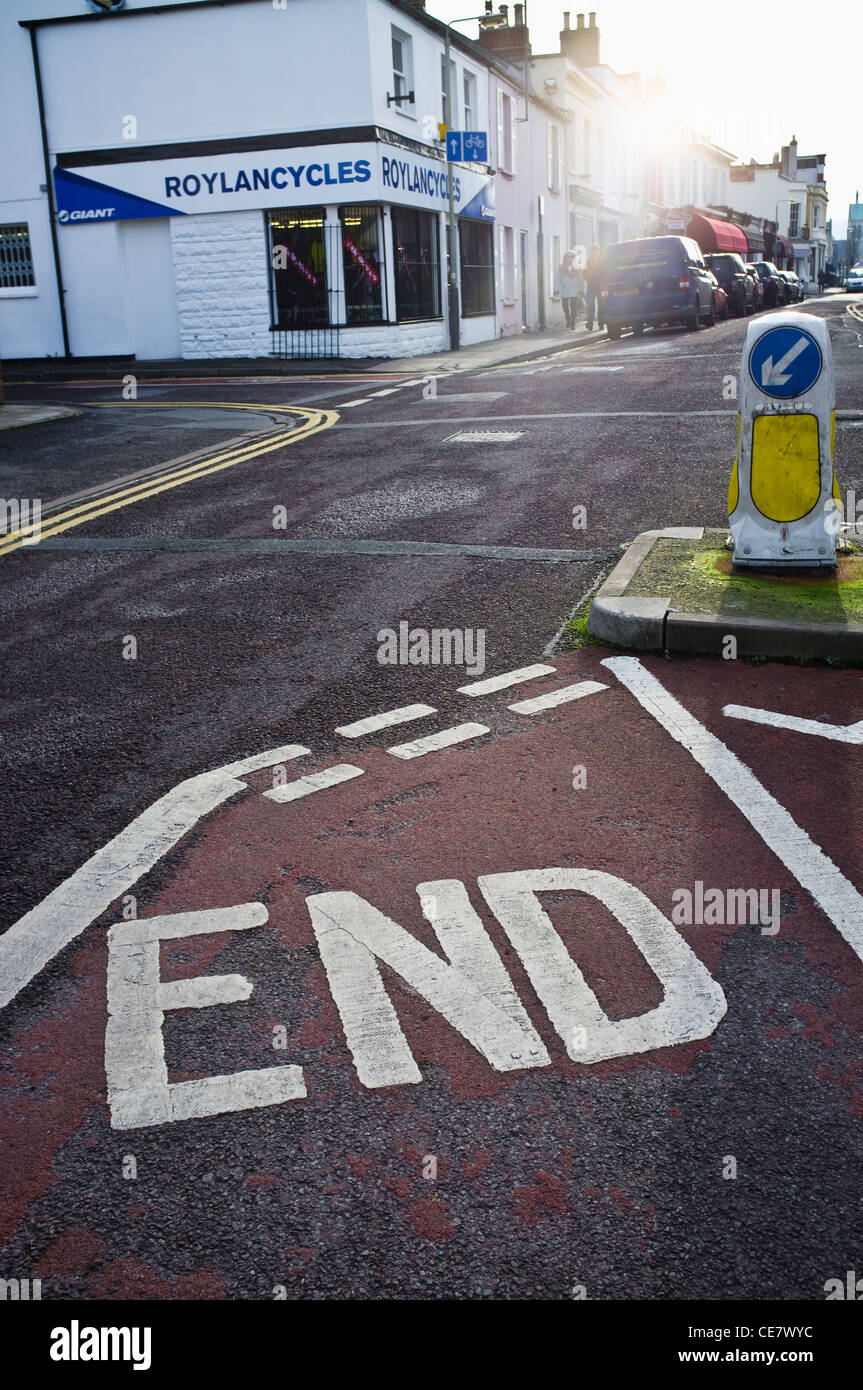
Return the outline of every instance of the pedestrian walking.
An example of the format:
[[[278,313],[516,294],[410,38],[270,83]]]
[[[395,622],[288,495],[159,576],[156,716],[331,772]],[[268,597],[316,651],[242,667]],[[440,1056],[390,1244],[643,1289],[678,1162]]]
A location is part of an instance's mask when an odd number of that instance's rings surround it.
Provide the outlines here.
[[[817,278],[818,282],[819,292],[822,294],[825,286],[825,275],[823,269],[819,270]]]
[[[567,250],[555,274],[554,293],[562,300],[567,327],[573,329],[576,325],[580,300],[584,297],[585,287],[584,275],[578,266],[576,252]]]
[[[604,328],[601,293],[602,259],[599,246],[594,244],[590,250],[585,273],[587,296],[587,327],[590,332],[596,322],[599,329]]]

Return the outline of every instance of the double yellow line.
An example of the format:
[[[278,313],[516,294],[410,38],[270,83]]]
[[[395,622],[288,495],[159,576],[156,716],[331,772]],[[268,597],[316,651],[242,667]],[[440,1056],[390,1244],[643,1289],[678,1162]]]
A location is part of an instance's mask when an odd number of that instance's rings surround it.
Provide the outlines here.
[[[339,418],[338,412],[304,407],[249,403],[200,401],[173,402],[104,402],[92,403],[103,408],[156,409],[204,408],[238,410],[304,417],[304,424],[267,433],[259,439],[153,474],[137,483],[106,491],[62,510],[43,516],[39,539],[47,539],[106,514],[189,482],[300,441],[332,426]],[[26,526],[0,539],[0,556],[21,548],[37,548],[38,543],[32,540],[32,529]]]

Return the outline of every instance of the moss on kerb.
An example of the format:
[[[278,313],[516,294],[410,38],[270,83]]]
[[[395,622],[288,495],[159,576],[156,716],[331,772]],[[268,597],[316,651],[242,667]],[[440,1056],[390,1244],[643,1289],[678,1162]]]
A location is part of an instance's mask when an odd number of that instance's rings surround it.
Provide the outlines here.
[[[666,538],[658,539],[626,588],[626,596],[668,597],[674,610],[711,615],[725,614],[758,619],[780,618],[785,621],[863,623],[863,556],[857,553],[840,560],[837,571],[783,576],[733,570],[728,549],[716,542],[715,534],[698,541]]]

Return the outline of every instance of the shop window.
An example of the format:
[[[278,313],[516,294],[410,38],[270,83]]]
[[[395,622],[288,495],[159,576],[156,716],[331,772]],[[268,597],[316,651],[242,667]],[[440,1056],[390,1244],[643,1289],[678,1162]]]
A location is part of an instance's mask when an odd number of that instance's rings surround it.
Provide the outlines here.
[[[274,326],[282,329],[329,325],[325,241],[324,212],[322,208],[308,207],[276,210],[269,213],[269,221],[273,286]]]
[[[35,282],[28,224],[23,224],[0,225],[0,288],[10,289],[34,286]]]
[[[393,242],[395,262],[396,312],[399,321],[435,318],[441,316],[440,288],[439,223],[436,214],[395,207],[392,213]]]
[[[381,254],[380,209],[375,206],[342,207],[339,212],[341,227],[347,325],[383,322],[383,290],[384,278],[383,259]]]
[[[494,313],[494,245],[492,224],[460,218],[459,227],[462,317]]]

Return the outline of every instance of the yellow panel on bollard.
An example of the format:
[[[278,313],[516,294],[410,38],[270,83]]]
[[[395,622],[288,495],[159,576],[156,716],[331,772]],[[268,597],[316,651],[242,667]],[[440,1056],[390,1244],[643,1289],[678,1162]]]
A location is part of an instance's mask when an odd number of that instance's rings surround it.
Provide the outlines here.
[[[840,496],[832,465],[835,422],[835,392],[832,356],[826,322],[811,315],[790,311],[749,323],[743,349],[739,387],[738,449],[727,494],[734,564],[744,566],[836,566],[836,538],[841,520]]]

